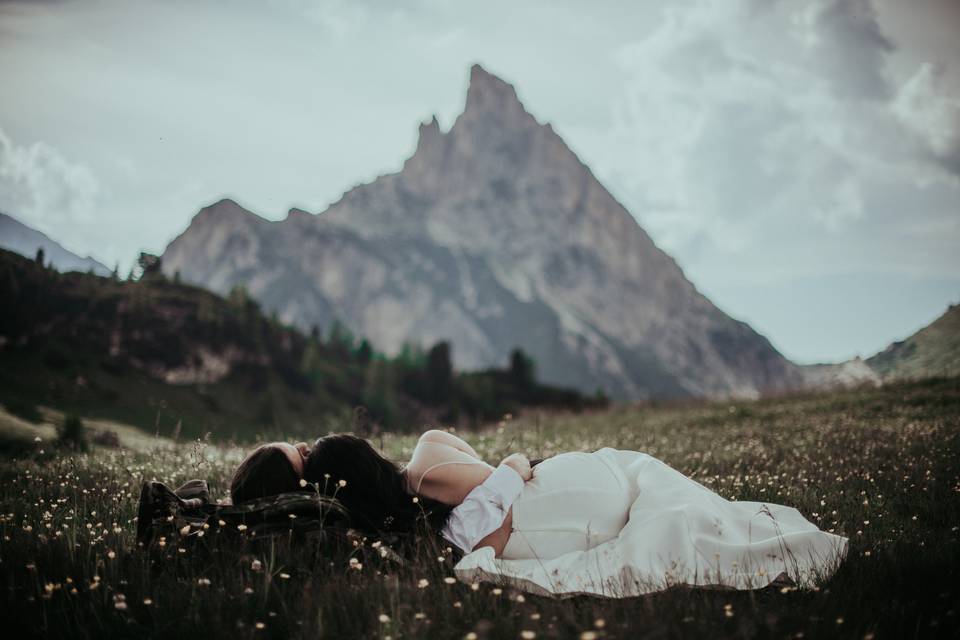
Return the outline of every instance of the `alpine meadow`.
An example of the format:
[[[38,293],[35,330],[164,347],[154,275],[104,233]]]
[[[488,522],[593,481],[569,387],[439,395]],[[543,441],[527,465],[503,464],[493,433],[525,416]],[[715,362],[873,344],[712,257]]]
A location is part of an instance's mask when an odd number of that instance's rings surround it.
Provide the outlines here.
[[[778,639],[916,640],[960,637],[960,60],[956,45],[960,13],[956,0],[803,0],[791,4],[749,0],[456,2],[449,0],[94,1],[0,0],[0,499],[0,635],[11,640],[189,639]]]

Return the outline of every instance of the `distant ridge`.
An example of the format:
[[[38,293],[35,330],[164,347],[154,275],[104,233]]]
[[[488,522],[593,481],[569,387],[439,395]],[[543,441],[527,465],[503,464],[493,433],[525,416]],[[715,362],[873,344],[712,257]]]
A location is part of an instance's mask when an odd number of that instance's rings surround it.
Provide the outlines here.
[[[951,305],[946,312],[929,325],[902,341],[894,342],[884,350],[865,361],[884,381],[901,380],[913,380],[932,377],[945,377],[960,376],[960,305]]]
[[[512,85],[473,65],[464,109],[448,132],[442,131],[435,117],[421,125],[416,150],[399,171],[350,190],[319,216],[293,209],[284,221],[268,222],[228,199],[204,207],[163,253],[163,270],[222,293],[239,284],[283,320],[302,327],[329,326],[336,318],[389,354],[398,352],[406,341],[426,345],[449,339],[457,369],[479,369],[501,361],[517,345],[534,357],[543,380],[589,392],[601,387],[615,398],[756,396],[803,386],[804,374],[747,324],[730,318],[703,296],[548,124],[541,124],[523,107]]]
[[[0,247],[30,258],[35,257],[38,248],[43,248],[46,262],[61,272],[76,271],[86,272],[91,271],[97,275],[105,276],[110,274],[111,270],[101,263],[90,257],[82,257],[68,250],[45,234],[26,225],[9,215],[0,212]]]

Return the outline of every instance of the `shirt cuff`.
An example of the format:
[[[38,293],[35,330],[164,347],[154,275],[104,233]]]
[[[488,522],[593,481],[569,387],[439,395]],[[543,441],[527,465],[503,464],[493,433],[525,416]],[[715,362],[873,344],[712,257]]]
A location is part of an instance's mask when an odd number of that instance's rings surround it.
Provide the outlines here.
[[[493,493],[501,507],[507,511],[523,490],[524,480],[517,471],[508,465],[501,463],[481,485]]]

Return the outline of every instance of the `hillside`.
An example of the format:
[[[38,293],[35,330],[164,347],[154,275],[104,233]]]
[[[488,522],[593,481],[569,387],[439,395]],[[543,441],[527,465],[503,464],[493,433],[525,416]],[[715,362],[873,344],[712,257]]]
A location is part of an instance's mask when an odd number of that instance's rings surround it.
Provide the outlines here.
[[[44,261],[59,271],[64,272],[72,271],[89,272],[104,276],[110,275],[110,270],[106,266],[90,257],[82,257],[68,250],[45,234],[30,227],[10,216],[0,212],[0,248],[9,250],[29,258],[35,257],[38,249],[42,248],[44,252]]]
[[[400,171],[354,188],[319,216],[294,208],[283,222],[269,222],[227,199],[203,208],[162,254],[165,271],[223,294],[242,283],[265,308],[299,328],[330,324],[336,317],[393,355],[406,343],[452,342],[456,368],[479,369],[503,363],[514,346],[521,343],[541,366],[543,380],[592,393],[598,386],[615,398],[660,398],[702,396],[752,396],[802,386],[803,374],[748,325],[729,317],[703,296],[548,124],[540,124],[522,105],[513,87],[477,65],[472,68],[465,107],[449,131],[442,132],[435,118],[420,127],[418,147]]]
[[[937,376],[947,377],[960,375],[960,305],[951,305],[945,313],[932,323],[904,340],[893,343],[883,351],[865,361],[884,381],[919,379]]]
[[[93,418],[112,419],[164,435],[202,436],[210,431],[217,439],[250,439],[259,434],[310,437],[332,430],[395,428],[421,428],[424,421],[448,420],[452,422],[487,420],[532,404],[576,409],[603,404],[603,399],[586,399],[571,391],[536,384],[531,368],[518,367],[523,376],[510,376],[510,370],[496,370],[473,376],[456,376],[449,368],[448,353],[441,344],[426,354],[411,352],[393,361],[376,356],[368,342],[355,340],[343,327],[333,326],[329,336],[305,335],[263,314],[257,304],[238,288],[227,298],[150,273],[138,282],[124,282],[83,273],[61,273],[0,249],[0,404],[21,416],[38,418],[37,407],[47,406]],[[366,407],[358,419],[353,408]]]

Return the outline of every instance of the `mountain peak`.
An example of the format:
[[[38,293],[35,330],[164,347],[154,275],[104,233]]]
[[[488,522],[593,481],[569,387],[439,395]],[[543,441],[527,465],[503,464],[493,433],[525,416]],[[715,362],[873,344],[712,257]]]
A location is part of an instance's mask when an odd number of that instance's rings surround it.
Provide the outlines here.
[[[517,95],[515,88],[510,84],[495,75],[491,74],[478,64],[474,64],[471,68],[469,88],[468,89],[464,114],[468,114],[473,112],[486,113],[492,112],[503,114],[527,114]]]
[[[265,219],[246,209],[234,200],[230,198],[225,197],[203,208],[196,214],[195,218],[199,221],[209,221],[215,224],[223,220],[240,221],[257,223],[266,222]]]
[[[316,217],[315,214],[309,212],[303,209],[296,207],[292,207],[294,208],[290,208],[287,214],[287,219],[312,220]]]

